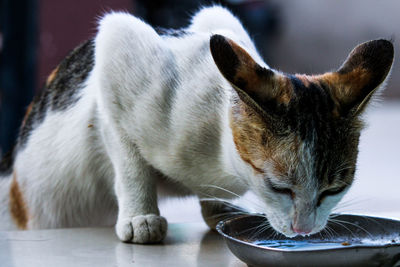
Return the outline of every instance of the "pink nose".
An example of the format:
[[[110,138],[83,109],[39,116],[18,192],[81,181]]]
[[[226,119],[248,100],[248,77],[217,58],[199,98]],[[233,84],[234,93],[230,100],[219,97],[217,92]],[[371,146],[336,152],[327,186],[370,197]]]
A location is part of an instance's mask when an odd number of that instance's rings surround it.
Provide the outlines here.
[[[296,233],[297,233],[301,235],[306,235],[310,233],[311,231],[311,229],[309,229],[297,228],[296,226],[292,226],[292,230]]]

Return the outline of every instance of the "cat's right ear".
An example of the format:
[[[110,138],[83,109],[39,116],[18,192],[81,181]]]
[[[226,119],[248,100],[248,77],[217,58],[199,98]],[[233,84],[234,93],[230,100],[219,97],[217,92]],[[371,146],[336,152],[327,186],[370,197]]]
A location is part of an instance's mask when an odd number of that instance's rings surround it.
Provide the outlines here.
[[[257,108],[263,110],[263,104],[275,100],[283,102],[288,102],[289,100],[288,96],[282,89],[281,83],[286,81],[283,76],[270,69],[265,68],[256,63],[252,57],[242,48],[237,44],[231,40],[223,36],[215,34],[210,38],[210,48],[212,56],[218,68],[222,74],[230,83],[236,91],[242,101],[249,105]]]
[[[394,48],[391,41],[381,39],[363,43],[354,48],[338,71],[321,75],[323,81],[331,85],[333,97],[338,103],[344,114],[359,114],[363,111],[373,95],[380,87],[388,75],[392,66],[394,58]]]

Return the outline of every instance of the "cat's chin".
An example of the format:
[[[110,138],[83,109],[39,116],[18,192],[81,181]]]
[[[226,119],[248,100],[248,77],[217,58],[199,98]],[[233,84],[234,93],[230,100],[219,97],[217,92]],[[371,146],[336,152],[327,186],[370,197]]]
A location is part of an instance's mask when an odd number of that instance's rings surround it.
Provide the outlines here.
[[[293,238],[299,235],[300,234],[294,233],[296,232],[288,233],[279,232],[280,234],[284,235],[284,236],[289,238]]]

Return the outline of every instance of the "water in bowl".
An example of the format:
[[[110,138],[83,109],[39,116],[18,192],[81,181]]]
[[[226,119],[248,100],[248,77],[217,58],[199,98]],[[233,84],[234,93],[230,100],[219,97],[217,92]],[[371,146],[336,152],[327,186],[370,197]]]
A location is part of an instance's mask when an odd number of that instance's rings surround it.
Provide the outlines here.
[[[343,247],[352,245],[351,243],[347,242],[312,242],[308,241],[288,240],[260,240],[253,243],[256,245],[271,248],[275,248],[289,250],[312,250],[331,249]]]

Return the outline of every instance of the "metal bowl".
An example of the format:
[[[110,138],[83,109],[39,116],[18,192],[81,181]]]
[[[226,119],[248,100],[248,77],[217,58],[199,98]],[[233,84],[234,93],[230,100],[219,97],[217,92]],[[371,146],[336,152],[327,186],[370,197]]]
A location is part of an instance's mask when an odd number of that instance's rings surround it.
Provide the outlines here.
[[[335,215],[335,221],[329,221],[327,230],[320,233],[305,237],[298,236],[294,238],[289,238],[277,233],[271,228],[262,230],[267,218],[258,214],[250,214],[222,221],[217,226],[217,230],[225,239],[230,250],[241,260],[250,266],[367,266],[400,266],[400,221],[375,217],[351,215]],[[284,244],[283,248],[280,244]]]

